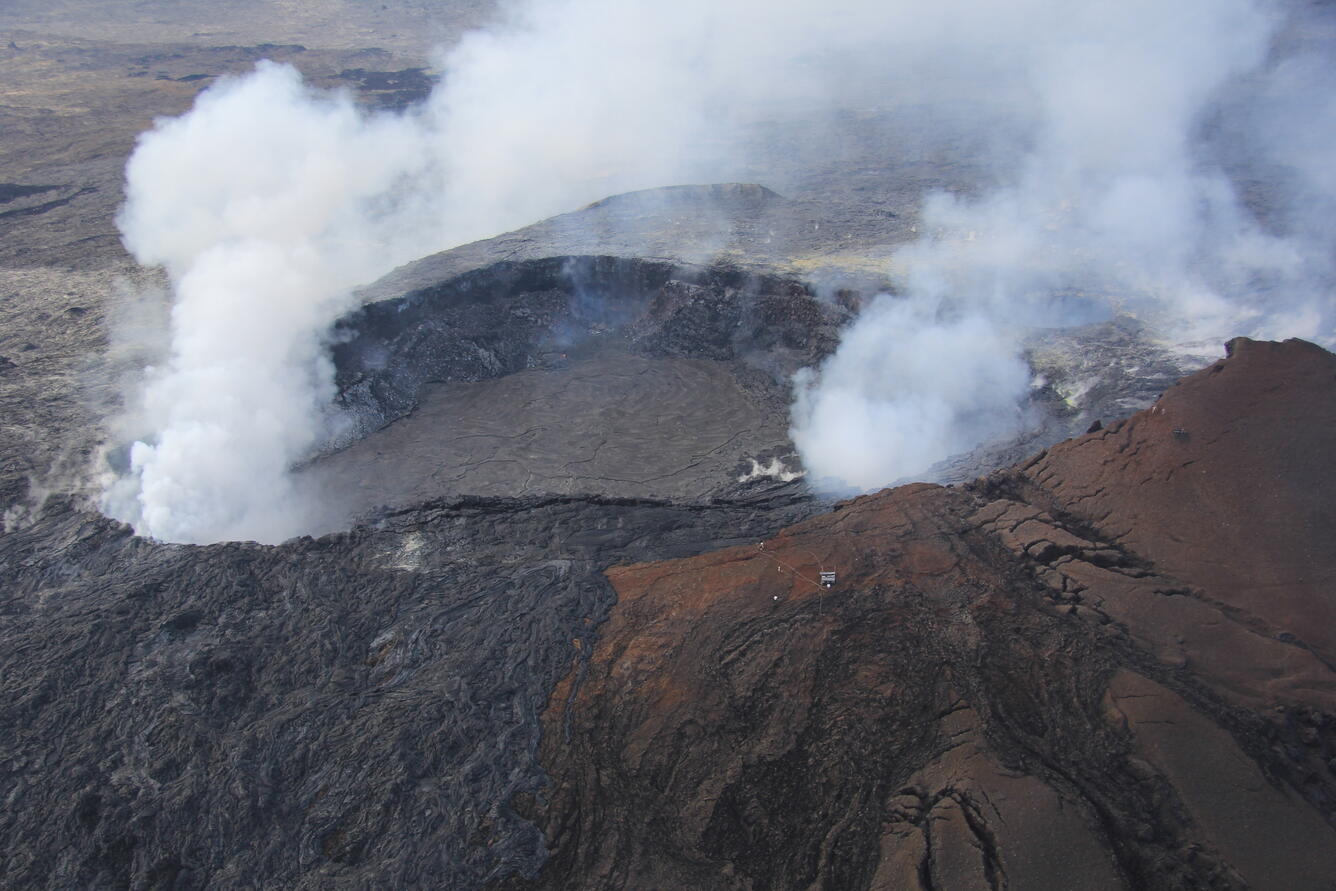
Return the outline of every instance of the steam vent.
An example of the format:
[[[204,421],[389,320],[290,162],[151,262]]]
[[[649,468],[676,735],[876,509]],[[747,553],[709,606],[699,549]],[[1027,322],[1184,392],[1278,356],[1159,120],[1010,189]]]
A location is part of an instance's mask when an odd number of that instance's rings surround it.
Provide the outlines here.
[[[1304,0],[852,0],[804,3],[493,0],[261,3],[226,0],[10,0],[0,3],[0,889],[384,891],[1336,891],[1336,227],[1336,3]]]

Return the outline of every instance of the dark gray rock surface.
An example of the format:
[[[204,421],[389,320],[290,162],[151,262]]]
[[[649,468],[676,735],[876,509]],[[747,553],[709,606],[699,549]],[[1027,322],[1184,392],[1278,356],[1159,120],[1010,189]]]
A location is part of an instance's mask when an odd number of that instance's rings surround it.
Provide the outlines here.
[[[299,485],[313,487],[339,506],[341,515],[358,516],[383,505],[399,507],[453,494],[504,495],[593,493],[639,497],[703,498],[732,486],[751,470],[751,462],[788,452],[787,412],[769,408],[740,386],[729,363],[695,359],[657,359],[613,354],[473,383],[427,385],[414,412],[322,460],[299,476]]]
[[[7,887],[378,887],[415,885],[465,889],[506,874],[532,874],[546,856],[539,832],[511,810],[512,798],[538,795],[544,776],[536,761],[538,717],[557,678],[586,652],[614,597],[601,571],[614,562],[684,556],[718,544],[757,541],[815,508],[809,498],[784,489],[727,503],[690,505],[626,499],[469,500],[425,505],[388,516],[376,527],[272,548],[239,543],[202,547],[162,545],[134,537],[129,529],[53,502],[30,530],[0,536],[0,711],[0,885]]]

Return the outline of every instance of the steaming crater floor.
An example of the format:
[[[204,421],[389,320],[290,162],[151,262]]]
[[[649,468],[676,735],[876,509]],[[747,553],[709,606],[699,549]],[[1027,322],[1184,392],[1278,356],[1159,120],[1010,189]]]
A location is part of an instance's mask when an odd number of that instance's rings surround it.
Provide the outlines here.
[[[358,517],[380,507],[398,508],[440,497],[464,495],[513,496],[544,494],[587,494],[696,500],[735,485],[752,466],[750,460],[788,452],[787,415],[764,403],[740,383],[730,363],[692,359],[610,355],[478,382],[430,384],[424,389],[417,410],[339,452],[315,462],[299,475],[300,485],[313,487],[343,517]]]

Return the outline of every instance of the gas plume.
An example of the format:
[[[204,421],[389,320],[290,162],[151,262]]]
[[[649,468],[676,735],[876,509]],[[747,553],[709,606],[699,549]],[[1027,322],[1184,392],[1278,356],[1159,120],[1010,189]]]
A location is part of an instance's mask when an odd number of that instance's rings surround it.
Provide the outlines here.
[[[127,167],[127,202],[118,220],[126,245],[141,263],[164,266],[174,290],[170,349],[162,365],[148,369],[137,421],[147,433],[131,447],[129,472],[106,493],[109,512],[132,521],[140,533],[168,540],[198,542],[235,538],[278,541],[299,531],[308,520],[287,476],[289,467],[318,441],[330,420],[324,412],[333,395],[331,368],[322,348],[323,331],[348,307],[349,287],[421,252],[425,244],[407,236],[420,208],[404,186],[426,160],[420,133],[407,119],[363,116],[346,97],[312,95],[290,67],[262,63],[252,76],[225,82],[202,95],[190,115],[163,122],[142,138]]]
[[[288,471],[330,435],[332,382],[324,338],[355,287],[421,254],[510,229],[617,192],[687,182],[768,179],[756,125],[777,121],[820,135],[786,164],[820,163],[840,140],[838,111],[881,107],[904,133],[931,132],[986,150],[987,189],[926,198],[916,240],[893,257],[900,294],[881,297],[852,325],[835,356],[798,379],[792,434],[812,477],[868,489],[919,471],[938,458],[1014,429],[1029,380],[1018,346],[1025,328],[1073,321],[1070,293],[1082,292],[1080,312],[1135,311],[1178,343],[1247,332],[1331,340],[1331,311],[1311,287],[1330,276],[1331,239],[1321,231],[1336,194],[1324,151],[1336,129],[1329,67],[1320,54],[1278,50],[1285,9],[1253,1],[945,0],[930,7],[901,0],[836,0],[830,3],[686,0],[673,4],[594,0],[529,0],[509,5],[496,25],[466,36],[440,63],[443,81],[424,106],[398,115],[367,115],[344,96],[312,93],[291,68],[269,64],[204,92],[191,112],[145,133],[127,169],[127,202],[119,221],[127,246],[142,263],[164,266],[174,287],[170,350],[146,375],[128,468],[108,490],[105,509],[151,536],[174,541],[279,540],[310,528],[309,506],[293,493]],[[1266,168],[1282,186],[1266,221],[1238,198],[1238,172]]]
[[[1306,63],[1274,60],[1278,10],[1245,0],[1190,0],[1169,5],[1135,0],[1114,5],[1094,2],[1049,6],[1043,30],[1004,29],[988,49],[1035,101],[1028,147],[992,158],[1001,184],[980,196],[929,195],[923,208],[920,238],[893,256],[903,296],[883,296],[849,328],[835,354],[817,371],[799,376],[791,433],[812,475],[832,488],[874,489],[922,472],[937,460],[1018,430],[1030,378],[1019,356],[1025,331],[1092,320],[1091,314],[1125,311],[1144,319],[1162,340],[1179,350],[1213,355],[1228,336],[1302,337],[1330,344],[1336,332],[1328,297],[1332,242],[1319,223],[1332,200],[1332,176],[1313,150],[1336,122],[1328,92],[1314,89],[1329,78]],[[1283,161],[1288,177],[1305,192],[1265,228],[1242,201],[1219,156],[1231,150],[1241,168]],[[1228,115],[1269,121],[1269,134],[1250,130],[1250,153],[1238,156],[1242,141],[1221,145]]]

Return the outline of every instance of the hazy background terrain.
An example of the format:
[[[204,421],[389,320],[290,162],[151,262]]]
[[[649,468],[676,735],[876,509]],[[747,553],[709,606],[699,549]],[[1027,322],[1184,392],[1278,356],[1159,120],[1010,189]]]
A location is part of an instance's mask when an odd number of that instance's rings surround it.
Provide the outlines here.
[[[13,0],[0,9],[0,27],[31,30],[45,35],[133,44],[189,44],[203,46],[275,44],[303,44],[310,48],[346,50],[379,47],[407,59],[425,60],[434,48],[453,42],[463,30],[485,23],[497,4],[491,0],[452,0],[445,2],[394,0],[224,0],[206,3],[195,0],[95,0],[88,2],[37,2],[33,0]]]
[[[160,115],[181,114],[219,74],[248,72],[261,57],[295,61],[314,82],[357,88],[367,104],[403,104],[400,90],[366,88],[357,76],[339,77],[343,71],[399,71],[428,65],[427,50],[476,21],[486,10],[460,4],[413,4],[18,3],[0,4],[0,182],[21,187],[0,192],[0,349],[6,370],[0,377],[0,499],[7,505],[6,523],[16,523],[52,491],[87,491],[98,484],[90,472],[93,448],[107,436],[106,426],[147,361],[166,345],[166,295],[157,272],[142,270],[123,249],[113,216],[124,199],[125,163],[137,138]],[[395,39],[381,25],[398,15],[405,24]],[[304,43],[305,49],[255,45]],[[366,30],[356,30],[360,10]]]

